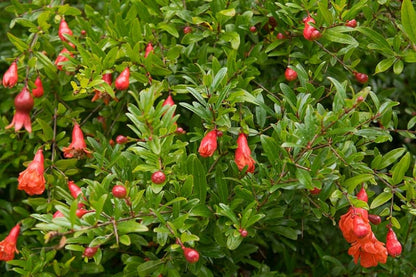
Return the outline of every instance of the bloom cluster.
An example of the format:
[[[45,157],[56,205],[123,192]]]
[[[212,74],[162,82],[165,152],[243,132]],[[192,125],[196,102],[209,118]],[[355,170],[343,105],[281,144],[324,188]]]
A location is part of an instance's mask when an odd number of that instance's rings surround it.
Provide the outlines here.
[[[384,264],[387,260],[387,255],[389,254],[394,257],[400,255],[401,251],[401,246],[391,228],[389,228],[389,234],[387,235],[386,246],[376,238],[371,228],[368,211],[362,208],[350,207],[349,211],[340,217],[339,226],[345,239],[351,244],[351,246],[347,253],[354,257],[354,261],[357,265],[359,259],[361,266],[368,268],[376,266],[380,263]],[[367,193],[363,187],[357,195],[357,199],[367,202],[368,198]],[[397,242],[400,247],[400,252],[398,248]]]

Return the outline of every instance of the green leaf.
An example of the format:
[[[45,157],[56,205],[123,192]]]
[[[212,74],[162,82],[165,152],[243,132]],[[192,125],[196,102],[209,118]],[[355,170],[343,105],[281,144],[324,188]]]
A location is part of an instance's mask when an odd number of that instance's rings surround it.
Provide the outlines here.
[[[231,234],[231,235],[227,237],[227,248],[231,250],[235,250],[240,245],[243,240],[243,237],[240,235],[239,234],[236,236],[233,234]]]
[[[211,84],[211,92],[215,92],[215,90],[217,90],[219,86],[222,82],[226,76],[227,72],[227,68],[225,67],[224,67],[220,69],[215,76]]]
[[[227,32],[222,34],[222,39],[223,39],[228,42],[231,42],[231,47],[236,50],[239,48],[240,42],[240,37],[238,33],[233,31],[234,32]]]
[[[230,219],[233,223],[234,224],[239,225],[239,221],[232,210],[231,210],[229,206],[223,203],[220,203],[219,205],[220,209],[216,212],[220,215],[225,216]]]
[[[312,182],[312,178],[309,173],[309,172],[303,169],[299,168],[297,168],[296,171],[296,176],[301,184],[307,189],[313,189],[314,187]]]
[[[144,232],[148,231],[148,228],[144,225],[137,222],[133,220],[131,220],[127,221],[121,222],[117,224],[117,228],[120,234],[123,234],[135,232]]]
[[[328,29],[324,34],[324,38],[325,38],[333,42],[344,44],[348,44],[353,46],[354,47],[358,47],[359,43],[350,35],[341,33],[342,32],[336,32],[338,31],[332,29]]]
[[[167,32],[171,35],[177,38],[179,37],[179,33],[178,32],[175,28],[173,24],[169,24],[162,22],[158,24],[158,28]]]
[[[378,165],[374,165],[372,164],[373,169],[378,170],[385,168],[393,163],[399,159],[405,152],[406,151],[405,148],[398,148],[392,150],[383,156],[380,163]]]
[[[404,68],[404,64],[402,60],[398,60],[394,63],[393,70],[396,75],[397,75],[401,74]]]
[[[187,163],[189,172],[194,176],[194,187],[195,191],[199,197],[201,203],[205,203],[207,192],[208,185],[207,184],[206,175],[206,171],[201,162],[195,154],[191,154],[188,159]]]
[[[373,209],[378,207],[384,204],[392,198],[392,193],[390,192],[382,192],[373,200],[370,206],[370,209]]]
[[[359,184],[373,180],[374,180],[374,178],[372,174],[361,174],[350,178],[344,181],[344,187],[346,187],[349,193],[352,193],[356,186]]]
[[[356,27],[355,29],[368,37],[374,42],[377,47],[375,48],[381,51],[381,54],[385,55],[387,57],[393,56],[394,52],[387,41],[383,36],[372,29],[367,27]]]
[[[416,13],[411,0],[405,0],[402,2],[401,13],[401,18],[404,31],[413,43],[416,44]]]
[[[389,69],[393,64],[396,60],[396,58],[395,57],[392,57],[385,59],[379,62],[376,67],[375,72],[375,74],[377,74],[381,72],[383,72]]]
[[[150,276],[151,274],[151,272],[155,271],[158,267],[164,263],[163,260],[152,260],[140,264],[137,268],[137,269],[139,276]]]
[[[15,46],[20,52],[22,52],[26,51],[29,47],[28,45],[19,38],[10,33],[7,33],[7,35],[9,39]]]
[[[393,167],[392,172],[392,185],[396,185],[400,183],[403,179],[405,175],[405,174],[408,169],[410,165],[410,161],[411,157],[410,158],[410,153],[406,153],[406,155],[402,157],[400,161]]]
[[[318,5],[319,11],[324,19],[326,24],[329,26],[332,24],[333,20],[332,14],[328,8],[328,1],[326,0],[322,1],[318,1]]]

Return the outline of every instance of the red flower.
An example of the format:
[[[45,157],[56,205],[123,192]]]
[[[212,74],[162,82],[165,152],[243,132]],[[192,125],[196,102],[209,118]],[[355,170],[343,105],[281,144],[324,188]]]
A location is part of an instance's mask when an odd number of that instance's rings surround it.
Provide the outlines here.
[[[147,48],[146,46],[144,58],[147,58],[148,56],[154,49],[152,45],[152,43],[148,43]]]
[[[194,263],[198,262],[199,258],[199,254],[195,249],[189,248],[183,246],[182,248],[184,252],[185,259],[190,263]]]
[[[116,89],[121,90],[125,90],[129,87],[129,83],[130,71],[129,67],[126,67],[115,80],[115,85]]]
[[[33,90],[32,88],[32,93],[34,97],[38,98],[42,96],[43,96],[44,92],[43,85],[41,80],[39,76],[38,76],[36,80],[35,81],[35,86],[36,86]]]
[[[70,59],[63,54],[67,54],[73,57],[73,55],[70,51],[65,48],[58,54],[58,55],[55,61],[55,65],[57,66],[58,70],[62,70],[63,69],[63,65],[61,63],[69,61],[69,60]]]
[[[248,145],[247,139],[245,134],[241,133],[238,138],[237,141],[237,148],[235,154],[235,162],[240,171],[244,169],[245,166],[247,166],[247,172],[249,172],[253,173],[255,169],[255,162],[251,156],[251,151]]]
[[[20,225],[18,224],[12,228],[9,234],[4,240],[0,242],[0,260],[5,261],[9,261],[14,259],[15,252],[18,253],[18,251],[16,248],[17,239],[20,231]]]
[[[402,251],[402,247],[396,236],[395,232],[391,229],[393,228],[389,228],[386,239],[386,247],[389,255],[393,257],[395,257],[400,256],[400,255]]]
[[[217,148],[217,131],[215,130],[211,130],[213,131],[208,132],[201,142],[198,150],[199,154],[203,157],[208,157],[212,156]]]
[[[370,232],[365,238],[352,243],[352,245],[348,251],[348,253],[354,257],[354,262],[357,264],[359,258],[361,266],[366,267],[366,268],[376,266],[380,263],[386,263],[387,259],[387,251],[382,242],[378,241],[373,232]]]
[[[365,201],[363,202],[368,202],[368,196],[365,189],[364,190],[364,186],[357,194],[356,196],[358,200]]]
[[[14,61],[10,66],[3,76],[3,86],[6,87],[13,88],[11,87],[15,86],[18,80],[18,70],[16,61]]]
[[[29,114],[33,107],[34,103],[33,97],[31,95],[27,87],[24,87],[20,93],[15,97],[14,103],[16,111],[11,123],[5,128],[8,129],[14,126],[16,131],[20,130],[23,126],[29,133],[32,131],[31,124],[30,114]]]
[[[162,105],[163,106],[167,106],[165,105],[171,106],[175,105],[175,104],[171,95],[169,93],[169,95],[164,101]]]
[[[91,102],[93,102],[99,99],[103,99],[103,101],[107,106],[109,103],[110,98],[111,100],[111,96],[108,94],[104,92],[98,91],[100,90],[95,90],[95,94],[91,100]],[[105,73],[107,74],[103,74],[102,79],[103,80],[110,86],[112,85],[112,74],[110,73]]]
[[[321,33],[314,27],[309,24],[310,23],[315,23],[315,21],[310,15],[303,20],[305,25],[304,27],[303,34],[305,39],[312,41],[320,38],[321,37]]]
[[[339,225],[345,239],[350,243],[358,240],[368,235],[371,231],[371,227],[369,223],[368,216],[368,212],[364,209],[351,207],[347,213],[340,218]]]
[[[35,155],[33,161],[28,165],[27,169],[20,173],[18,179],[18,189],[23,190],[30,195],[35,195],[33,194],[39,195],[43,193],[45,189],[44,166],[44,158],[43,154],[42,149],[39,149]]]
[[[61,40],[63,41],[67,41],[67,40],[64,36],[64,34],[66,34],[70,36],[74,35],[73,34],[72,30],[69,27],[67,23],[63,18],[60,23],[59,30],[58,29],[58,34]]]
[[[91,155],[91,151],[87,150],[86,145],[84,138],[84,136],[80,127],[79,124],[75,124],[73,129],[72,136],[72,142],[68,147],[64,147],[63,150],[65,159],[66,158],[81,158],[85,156],[90,157]]]
[[[53,214],[53,218],[64,217],[64,214],[58,210],[59,211],[57,211]]]

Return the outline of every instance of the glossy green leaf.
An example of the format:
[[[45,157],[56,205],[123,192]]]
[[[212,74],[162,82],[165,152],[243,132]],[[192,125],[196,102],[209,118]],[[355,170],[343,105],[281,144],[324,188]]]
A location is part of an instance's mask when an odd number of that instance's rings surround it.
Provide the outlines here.
[[[415,45],[416,43],[416,13],[413,4],[411,0],[403,0],[403,2],[401,8],[401,16],[403,28],[405,32],[410,39]]]

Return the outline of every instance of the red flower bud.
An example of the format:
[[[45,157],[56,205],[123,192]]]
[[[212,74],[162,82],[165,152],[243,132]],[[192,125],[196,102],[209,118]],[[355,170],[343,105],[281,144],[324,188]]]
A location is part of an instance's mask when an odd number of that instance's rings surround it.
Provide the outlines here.
[[[122,135],[118,135],[116,138],[116,143],[119,144],[124,144],[128,142],[128,138]]]
[[[192,33],[190,32],[192,32],[192,28],[188,26],[186,26],[186,28],[185,26],[183,30],[184,34]]]
[[[69,60],[70,59],[63,54],[67,54],[73,57],[73,54],[65,48],[61,50],[61,51],[58,55],[55,61],[55,65],[57,66],[58,70],[62,70],[63,69],[63,65],[60,63],[63,63],[69,61]]]
[[[11,88],[15,86],[18,80],[18,70],[16,61],[14,61],[10,66],[3,76],[3,86]]]
[[[19,174],[18,181],[18,190],[24,190],[27,194],[32,195],[39,195],[43,193],[45,189],[44,166],[44,158],[43,153],[41,148],[36,153],[33,160],[29,163],[28,167],[24,171]]]
[[[76,216],[79,218],[83,218],[81,217],[87,213],[92,212],[87,210],[84,209],[84,208],[80,208],[76,210]]]
[[[321,191],[322,190],[316,187],[314,187],[314,189],[308,191],[313,195],[318,195]]]
[[[124,186],[120,185],[115,185],[112,189],[112,195],[113,193],[114,197],[119,198],[121,199],[126,197],[127,193],[126,188]]]
[[[356,19],[352,19],[352,20],[347,21],[345,25],[349,27],[355,28],[357,26],[357,22]]]
[[[0,242],[0,260],[3,261],[9,261],[14,259],[15,252],[16,253],[18,253],[16,247],[18,236],[20,232],[20,225],[18,224],[13,227],[9,233],[9,234],[4,240]]]
[[[91,151],[87,150],[86,145],[82,131],[79,125],[75,124],[73,129],[72,136],[72,142],[68,147],[64,147],[63,150],[65,159],[66,158],[81,158],[85,156],[86,155],[87,157],[91,156]]]
[[[208,157],[212,156],[217,148],[217,130],[213,130],[209,132],[208,132],[204,138],[202,140],[200,144],[198,152],[203,157]]]
[[[282,40],[287,38],[284,34],[280,33],[278,33],[276,37],[277,39]]]
[[[371,233],[371,228],[369,224],[368,223],[366,224],[361,216],[357,215],[353,218],[353,231],[356,236],[356,237],[361,238],[365,237],[370,231]]]
[[[129,86],[129,82],[130,72],[129,67],[126,67],[120,74],[116,79],[115,81],[115,85],[116,89],[121,90],[126,90]]]
[[[146,46],[144,58],[147,58],[148,56],[154,49],[152,45],[152,43],[148,43],[147,48]]]
[[[99,248],[99,246],[95,246],[97,247],[89,247],[85,248],[85,249],[83,253],[83,257],[91,258],[95,255]]]
[[[363,73],[355,72],[353,73],[356,79],[359,83],[365,84],[368,80],[368,75]]]
[[[53,218],[64,217],[64,214],[58,210],[59,211],[57,211],[53,214]]]
[[[287,81],[292,81],[296,80],[298,76],[296,71],[288,67],[287,68],[285,72],[285,77]]]
[[[104,92],[98,91],[100,90],[95,90],[95,94],[91,100],[91,102],[93,102],[99,99],[103,99],[104,102],[107,106],[111,98],[111,96]],[[105,73],[107,74],[103,74],[102,79],[103,80],[110,86],[112,85],[112,73]]]
[[[368,218],[371,223],[375,225],[377,225],[381,223],[381,219],[380,216],[372,214],[368,214]]]
[[[365,189],[363,188],[365,187],[363,187],[356,196],[357,198],[358,199],[365,202],[368,202],[368,196]]]
[[[34,105],[34,101],[27,87],[24,87],[20,93],[15,97],[14,103],[16,111],[11,123],[5,128],[8,129],[14,126],[15,130],[16,131],[20,130],[23,126],[30,133],[32,130],[31,125],[30,112]]]
[[[166,178],[165,174],[161,171],[157,171],[152,174],[151,179],[154,184],[161,184],[165,182]]]
[[[248,231],[245,229],[241,229],[241,228],[238,230],[242,237],[244,238],[248,236]]]
[[[70,36],[74,35],[73,34],[72,30],[69,27],[67,23],[63,18],[60,23],[59,30],[58,29],[58,34],[61,40],[63,41],[67,41],[67,40],[64,36],[64,34],[66,34]]]
[[[199,258],[199,253],[195,250],[191,248],[183,247],[182,248],[184,252],[185,259],[190,263],[194,263],[198,262]]]
[[[42,96],[43,96],[44,92],[44,90],[42,82],[39,76],[38,76],[36,80],[35,81],[35,87],[36,88],[32,89],[32,93],[34,97],[38,98]]]
[[[249,29],[251,33],[252,32],[253,33],[257,31],[257,28],[255,26],[251,26]]]
[[[245,134],[241,133],[238,138],[237,141],[237,148],[235,154],[235,162],[237,166],[240,171],[244,169],[247,165],[247,172],[249,172],[253,173],[255,169],[255,162],[251,156],[251,151],[248,145],[247,139]]]
[[[396,236],[395,232],[391,229],[393,228],[389,228],[386,239],[386,247],[389,255],[393,257],[395,257],[400,256],[400,255],[402,251],[402,247]]]
[[[72,197],[75,199],[77,198],[79,194],[82,194],[82,190],[73,182],[75,181],[68,181],[68,187]]]
[[[166,106],[167,105],[171,106],[175,105],[175,104],[171,95],[169,93],[169,95],[165,100],[162,105],[162,106]]]
[[[307,17],[303,19],[303,20],[305,27],[303,31],[304,38],[311,41],[318,39],[321,37],[321,33],[314,27],[309,24],[310,23],[315,23],[315,20],[310,16]]]

